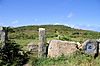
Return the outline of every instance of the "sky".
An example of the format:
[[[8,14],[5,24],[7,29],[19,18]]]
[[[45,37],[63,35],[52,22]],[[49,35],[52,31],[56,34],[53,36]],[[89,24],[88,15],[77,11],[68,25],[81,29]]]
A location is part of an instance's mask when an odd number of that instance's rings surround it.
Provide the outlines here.
[[[34,25],[38,25],[51,24],[58,25],[60,24],[68,26],[75,28],[85,29],[87,30],[100,31],[100,4],[100,0],[0,0],[0,26],[8,26],[15,27],[19,26]]]

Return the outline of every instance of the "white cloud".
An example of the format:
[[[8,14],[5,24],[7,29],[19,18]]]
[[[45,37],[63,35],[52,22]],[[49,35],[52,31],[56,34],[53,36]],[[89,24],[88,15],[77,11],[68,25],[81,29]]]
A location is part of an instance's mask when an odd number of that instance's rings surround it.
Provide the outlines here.
[[[13,21],[10,23],[14,24],[17,24],[18,22],[18,20]]]
[[[99,30],[100,26],[100,25],[96,25],[84,24],[67,24],[57,23],[53,24],[56,25],[64,25],[72,28],[79,29],[87,30],[98,31],[100,32],[100,28]]]
[[[68,26],[74,28],[77,26],[70,24],[65,24],[63,25]]]
[[[60,25],[60,23],[56,23],[53,25]]]
[[[69,18],[71,18],[73,15],[73,13],[71,12],[66,16]]]
[[[96,31],[100,31],[99,29],[100,27],[99,25],[95,25],[85,24],[87,25],[83,24],[79,24],[81,25],[74,25],[74,28],[78,29],[91,30]]]

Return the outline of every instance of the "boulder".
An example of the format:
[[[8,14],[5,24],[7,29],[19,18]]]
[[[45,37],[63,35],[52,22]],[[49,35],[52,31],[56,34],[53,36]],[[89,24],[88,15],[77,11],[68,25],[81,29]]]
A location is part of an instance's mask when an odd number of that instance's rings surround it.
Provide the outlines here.
[[[38,50],[38,45],[36,45],[32,42],[30,42],[27,46],[28,51],[37,52]]]
[[[98,53],[99,46],[97,40],[90,39],[86,40],[82,45],[83,45],[83,51],[88,54],[90,55],[94,55]]]
[[[77,47],[77,43],[75,42],[66,41],[56,40],[51,40],[51,41],[48,48],[48,57],[57,57],[63,55],[68,55],[73,53],[78,50]]]

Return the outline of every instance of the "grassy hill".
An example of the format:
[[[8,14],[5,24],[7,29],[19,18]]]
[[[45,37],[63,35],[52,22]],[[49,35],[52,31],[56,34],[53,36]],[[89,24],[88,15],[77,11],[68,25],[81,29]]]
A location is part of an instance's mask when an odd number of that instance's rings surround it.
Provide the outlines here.
[[[32,25],[28,26],[24,26],[13,28],[11,28],[9,27],[8,37],[11,39],[13,39],[24,48],[25,47],[26,47],[28,43],[33,42],[36,44],[38,43],[38,29],[40,28],[44,28],[46,29],[46,33],[47,41],[53,39],[57,39],[70,41],[74,41],[78,42],[77,41],[81,43],[85,41],[87,39],[99,39],[100,37],[100,32],[98,32],[87,30],[75,29],[67,26],[61,25]],[[98,66],[100,65],[99,61],[100,57],[100,56],[95,59],[91,56],[83,54],[84,53],[78,52],[80,53],[77,53],[71,56],[67,56],[67,57],[62,56],[58,58],[34,58],[33,55],[30,57],[30,59],[29,63],[35,66],[68,66],[66,65],[71,66],[95,66],[93,65]],[[60,38],[57,37],[60,36]]]
[[[46,32],[47,42],[48,40],[57,39],[70,41],[74,41],[79,42],[81,43],[87,39],[99,39],[100,37],[100,32],[91,31],[89,30],[75,29],[67,26],[61,25],[30,25],[28,26],[24,26],[12,28],[9,27],[9,31],[8,35],[9,33],[9,38],[12,39],[13,39],[19,44],[23,47],[27,45],[28,43],[33,42],[35,43],[33,44],[37,44],[38,42],[38,29],[41,28],[45,28],[46,30]],[[60,38],[57,38],[59,34]]]

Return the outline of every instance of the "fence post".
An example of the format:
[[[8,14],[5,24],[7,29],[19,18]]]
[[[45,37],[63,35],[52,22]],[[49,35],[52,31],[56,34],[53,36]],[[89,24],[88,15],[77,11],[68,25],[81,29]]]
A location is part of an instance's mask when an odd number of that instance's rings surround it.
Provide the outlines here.
[[[38,51],[38,57],[42,58],[40,57],[46,57],[46,37],[45,32],[45,28],[39,28],[39,38]]]

